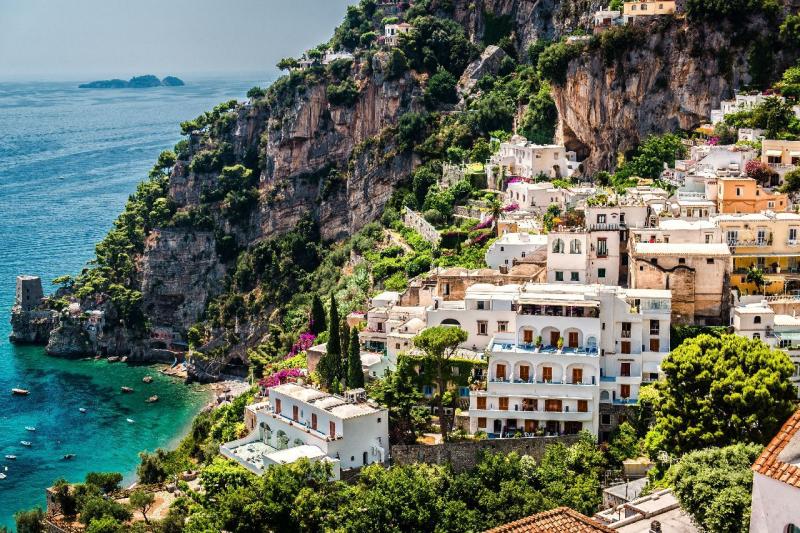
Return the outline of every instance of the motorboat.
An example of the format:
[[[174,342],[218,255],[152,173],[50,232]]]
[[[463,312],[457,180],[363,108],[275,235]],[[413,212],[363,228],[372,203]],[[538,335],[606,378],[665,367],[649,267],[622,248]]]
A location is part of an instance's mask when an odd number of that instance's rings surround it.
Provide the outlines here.
[[[22,440],[24,441],[20,441],[20,444],[24,446],[28,447],[32,446],[32,443],[29,441]]]
[[[5,474],[1,473],[0,474],[0,480],[5,479],[7,476]]]
[[[5,459],[10,460],[16,460],[17,456],[16,455],[12,455],[8,454],[10,455],[5,455]]]
[[[71,460],[75,458],[77,456],[74,454],[66,454],[61,458],[64,460]]]
[[[111,356],[107,358],[107,361],[111,363],[112,362],[117,362],[121,359],[120,358],[119,356]]]
[[[80,409],[79,407],[79,412],[84,413],[84,414],[87,413],[87,409],[82,407]]]
[[[30,432],[34,432],[36,431],[36,427],[30,426],[26,426],[25,429]]]
[[[17,388],[12,388],[11,393],[12,391],[12,395],[16,395],[25,396],[29,395],[29,391],[25,389]]]
[[[124,386],[123,387],[122,385],[121,390],[123,393],[130,393],[134,392],[134,389],[130,387]]]
[[[133,419],[129,418],[125,419],[128,421],[126,422],[133,424],[135,421]]]
[[[153,379],[152,376],[151,376],[147,375],[149,376],[144,376],[142,380],[145,383],[152,383]]]
[[[146,403],[153,403],[158,401],[159,399],[160,398],[156,395],[153,395],[146,400]]]

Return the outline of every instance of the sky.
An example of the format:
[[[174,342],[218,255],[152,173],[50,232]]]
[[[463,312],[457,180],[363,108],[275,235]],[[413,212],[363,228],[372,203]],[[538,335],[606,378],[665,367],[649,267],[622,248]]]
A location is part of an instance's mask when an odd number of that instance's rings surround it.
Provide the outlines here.
[[[0,0],[0,79],[31,80],[66,80],[125,78],[139,74],[171,75],[193,75],[273,72],[280,57],[299,55],[305,50],[328,40],[334,28],[343,19],[346,7],[356,0]]]

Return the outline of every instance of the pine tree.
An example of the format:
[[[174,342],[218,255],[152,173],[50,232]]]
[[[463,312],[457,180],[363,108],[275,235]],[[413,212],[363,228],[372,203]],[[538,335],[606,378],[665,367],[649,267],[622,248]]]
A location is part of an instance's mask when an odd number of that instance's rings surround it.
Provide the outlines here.
[[[327,387],[335,392],[338,391],[339,383],[342,378],[341,351],[339,320],[338,310],[334,295],[331,293],[331,301],[328,325],[329,336],[326,347],[326,354],[321,363],[323,378]]]
[[[348,385],[350,389],[361,388],[364,386],[364,377],[360,355],[360,346],[357,328],[352,328],[350,335],[350,341],[348,363]]]
[[[312,301],[309,330],[316,335],[318,335],[326,330],[326,318],[324,308],[321,300],[318,294],[314,294]]]

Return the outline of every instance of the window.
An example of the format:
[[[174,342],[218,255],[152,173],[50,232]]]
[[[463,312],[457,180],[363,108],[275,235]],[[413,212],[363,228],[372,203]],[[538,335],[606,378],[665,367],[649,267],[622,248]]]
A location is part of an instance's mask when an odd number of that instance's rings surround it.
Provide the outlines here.
[[[621,353],[624,354],[630,354],[631,352],[631,342],[629,341],[622,341],[621,344]]]
[[[499,399],[499,409],[502,410],[508,410],[509,401],[508,397],[502,397],[500,398]]]
[[[604,268],[599,268],[598,271],[598,278],[605,278],[606,276],[606,269]]]
[[[678,261],[679,264],[686,264],[686,259],[684,258],[679,258]]]
[[[630,385],[620,385],[620,395],[621,397],[626,399],[630,397]]]
[[[611,415],[609,414],[602,414],[601,417],[601,424],[604,425],[610,425],[611,423]]]
[[[479,417],[478,420],[478,428],[483,429],[485,429],[487,426],[487,419],[484,417]]]
[[[726,232],[727,242],[729,246],[734,246],[737,244],[738,240],[738,231],[734,230],[730,230]]]
[[[736,187],[736,196],[738,197],[742,196],[742,188],[740,187]]]
[[[583,380],[583,370],[579,368],[573,368],[572,371],[572,383],[575,384],[582,384]]]
[[[497,324],[497,328],[498,332],[507,332],[508,330],[508,321],[498,321]]]
[[[331,421],[329,423],[329,436],[331,437],[335,437],[336,435],[336,429],[335,422]]]
[[[506,374],[506,365],[504,364],[497,364],[496,367],[496,378],[500,380],[505,380]]]
[[[570,254],[581,254],[581,241],[578,239],[573,239],[570,243]]]
[[[486,397],[477,397],[476,400],[476,405],[477,409],[481,410],[485,410],[486,408]]]
[[[550,412],[562,412],[562,400],[556,399],[549,399],[545,401],[545,411]]]
[[[449,296],[450,294],[450,287],[449,283],[444,283],[443,286],[443,293],[445,296]]]
[[[761,324],[761,317],[757,315],[755,316],[754,317],[754,324]]]
[[[398,349],[399,351],[400,347],[400,343],[396,343],[396,349]]]
[[[797,228],[790,228],[788,237],[789,241],[797,241]]]
[[[588,401],[586,400],[578,400],[577,404],[578,412],[588,412]]]
[[[760,339],[760,334],[756,332],[756,333],[753,334],[752,338],[755,339]]]
[[[631,323],[627,322],[622,322],[621,325],[621,337],[624,338],[630,338],[631,336]]]
[[[559,282],[560,282],[564,281],[563,271],[556,271],[555,274],[555,280]]]
[[[757,229],[757,234],[756,238],[757,244],[762,245],[766,243],[766,230],[761,228]]]
[[[598,238],[597,245],[597,257],[607,257],[608,255],[607,238]]]
[[[707,258],[706,260],[707,264],[713,265],[715,262],[714,258]]]
[[[457,366],[451,366],[451,375],[454,376],[459,376],[460,372],[460,368]]]
[[[477,310],[485,310],[488,308],[487,303],[486,301],[479,301],[481,300],[477,301]]]
[[[660,339],[656,338],[651,338],[649,341],[649,347],[651,352],[659,352],[660,350]]]
[[[486,321],[478,321],[477,323],[477,327],[478,335],[479,335],[483,336],[488,335],[488,322]]]
[[[623,377],[630,377],[631,373],[631,363],[629,362],[621,362],[620,365],[620,376]]]
[[[282,399],[279,398],[275,399],[275,412],[278,414],[282,413],[281,412],[281,400]]]
[[[705,243],[711,243],[712,234],[706,234],[705,237]]]
[[[317,415],[314,413],[312,413],[311,422],[311,428],[315,430],[317,429]]]
[[[552,380],[552,367],[543,367],[542,370],[542,381],[545,382],[551,382]]]
[[[298,406],[297,407],[296,405],[292,407],[292,418],[294,421],[298,421],[299,417],[298,416],[299,411]]]
[[[571,272],[571,281],[576,282],[580,281],[579,280],[579,272]]]
[[[561,254],[564,253],[565,247],[564,242],[561,238],[556,238],[553,242],[552,248],[552,252]]]
[[[500,248],[501,253],[502,252],[504,251],[504,247],[502,245]]]
[[[619,222],[621,223],[625,223],[625,213],[623,212],[624,213],[620,213]]]
[[[597,224],[605,224],[606,222],[606,214],[598,214],[597,217]]]
[[[650,320],[650,335],[659,335],[660,333],[660,322],[657,320]]]
[[[519,378],[524,382],[525,382],[529,381],[530,377],[530,367],[527,365],[521,365],[519,369]]]

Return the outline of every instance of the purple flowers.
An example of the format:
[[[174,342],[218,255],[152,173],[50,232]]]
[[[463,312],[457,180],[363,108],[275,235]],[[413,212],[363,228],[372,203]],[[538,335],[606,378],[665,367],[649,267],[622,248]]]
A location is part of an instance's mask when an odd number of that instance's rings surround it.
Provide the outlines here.
[[[508,179],[506,183],[509,184],[514,183],[527,182],[527,179],[519,176],[513,176]]]
[[[304,375],[302,370],[298,368],[293,368],[289,369],[284,369],[276,372],[267,377],[262,378],[259,382],[259,386],[262,388],[270,388],[281,384],[287,381],[291,378],[296,378]]]
[[[306,350],[312,346],[315,339],[316,339],[316,335],[310,332],[305,332],[300,335],[299,340],[293,344],[292,348],[285,358],[286,359],[293,357],[299,353]]]
[[[491,217],[488,217],[483,221],[479,223],[479,224],[472,228],[473,231],[477,230],[484,229],[491,227],[494,221],[494,217],[489,216]]]
[[[707,142],[707,145],[714,146],[718,145],[720,141],[720,138],[715,136],[714,137],[710,137]]]
[[[508,205],[504,207],[503,207],[502,211],[505,213],[511,212],[515,211],[519,209],[519,205],[516,203],[512,203]]]

